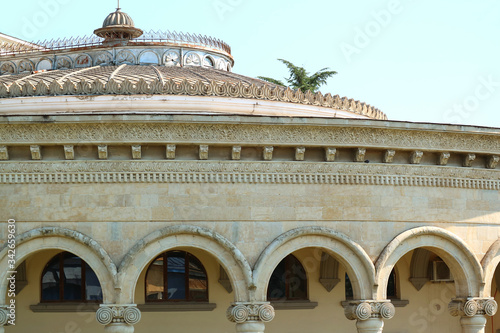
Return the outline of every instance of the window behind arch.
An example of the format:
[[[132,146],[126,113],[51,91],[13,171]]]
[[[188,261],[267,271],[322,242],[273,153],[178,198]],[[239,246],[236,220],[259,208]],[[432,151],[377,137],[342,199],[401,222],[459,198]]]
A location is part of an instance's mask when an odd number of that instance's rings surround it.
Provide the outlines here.
[[[307,283],[307,275],[300,261],[294,255],[289,255],[280,262],[272,274],[268,287],[268,300],[272,301],[283,300],[308,300]]]
[[[387,299],[398,299],[397,286],[397,280],[396,273],[395,269],[393,269],[389,277],[387,289]],[[353,289],[349,277],[346,272],[345,277],[345,295],[347,300],[353,299]]]
[[[87,263],[77,256],[68,252],[62,252],[51,259],[44,269],[42,274],[41,285],[41,302],[98,302],[102,301],[102,291],[100,283],[96,275]]]
[[[171,251],[163,254],[156,258],[149,266],[146,275],[146,301],[169,301],[208,302],[208,280],[206,272],[202,264],[196,257],[189,253],[184,251]]]

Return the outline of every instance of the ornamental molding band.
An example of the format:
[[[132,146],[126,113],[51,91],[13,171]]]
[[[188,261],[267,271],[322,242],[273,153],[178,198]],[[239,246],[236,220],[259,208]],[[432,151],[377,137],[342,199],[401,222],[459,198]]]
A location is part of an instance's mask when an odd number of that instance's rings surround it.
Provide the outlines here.
[[[96,318],[99,323],[103,325],[107,325],[111,324],[122,323],[130,325],[135,325],[140,321],[141,317],[141,313],[136,304],[112,305],[101,304],[99,308],[96,313]]]
[[[35,84],[30,81],[17,80],[11,83],[0,82],[0,99],[6,98],[42,96],[82,95],[152,95],[156,94],[167,95],[210,96],[253,99],[286,102],[332,108],[337,110],[348,111],[375,119],[387,120],[387,116],[379,110],[365,103],[336,95],[306,92],[278,86],[274,87],[266,84],[259,85],[253,84],[249,85],[241,82],[235,84],[201,80],[184,80],[158,78],[147,81],[143,77],[139,79],[133,78],[125,78],[121,80],[111,78],[107,82],[98,78],[94,80],[82,78],[78,81],[73,81],[69,78],[46,82],[42,80]]]
[[[395,314],[395,308],[391,301],[387,300],[388,301],[350,301],[344,309],[344,313],[347,319],[352,320],[358,320],[363,321],[367,320],[371,318],[380,318],[389,320],[393,318]]]
[[[479,315],[493,316],[497,313],[498,307],[497,302],[492,298],[469,298],[465,299],[455,299],[451,302],[449,304],[448,308],[451,315],[457,317],[473,317]]]
[[[7,325],[9,318],[9,314],[7,306],[1,306],[0,309],[0,327],[5,326]]]
[[[411,130],[359,126],[366,121],[349,121],[339,122],[333,121],[327,126],[303,124],[293,127],[294,121],[287,125],[264,122],[260,125],[248,124],[207,123],[145,122],[132,123],[118,122],[101,122],[89,123],[81,121],[74,123],[43,123],[17,124],[12,122],[0,124],[0,141],[2,145],[16,144],[39,145],[46,143],[78,144],[113,143],[167,143],[171,144],[191,142],[203,144],[212,143],[233,145],[238,144],[278,145],[282,144],[300,146],[327,146],[332,148],[349,147],[356,149],[362,146],[366,148],[376,147],[382,149],[416,150],[425,147],[426,151],[467,153],[500,155],[500,133],[493,135],[480,133],[432,132],[424,130]],[[32,117],[33,121],[47,121],[41,117]],[[380,123],[368,121],[367,125],[375,126]]]
[[[22,184],[31,183],[35,184],[114,183],[231,183],[276,184],[326,184],[349,185],[374,185],[436,187],[500,190],[500,172],[485,169],[451,168],[443,169],[431,166],[420,168],[409,165],[376,164],[284,162],[253,162],[225,161],[221,162],[203,161],[89,161],[41,162],[1,162],[2,172],[0,176],[0,184]]]
[[[269,302],[255,303],[235,303],[230,306],[227,310],[226,314],[229,321],[240,324],[245,322],[258,321],[266,323],[270,322],[274,319],[275,315],[275,311],[273,307]]]

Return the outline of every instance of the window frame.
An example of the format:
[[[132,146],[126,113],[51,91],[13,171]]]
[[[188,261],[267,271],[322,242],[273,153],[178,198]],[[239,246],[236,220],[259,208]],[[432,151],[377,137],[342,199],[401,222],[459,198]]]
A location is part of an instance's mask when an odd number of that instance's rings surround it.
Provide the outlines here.
[[[103,302],[103,299],[97,300],[86,300],[86,265],[93,271],[92,267],[85,262],[81,257],[68,251],[64,251],[57,254],[50,259],[44,267],[40,279],[40,303],[42,304],[53,303],[51,304],[60,303],[80,303],[99,304]],[[81,294],[81,299],[77,300],[64,300],[64,287],[66,279],[64,272],[64,262],[66,254],[79,258],[80,260],[81,280],[80,278]],[[60,278],[59,283],[59,300],[43,300],[43,278],[49,266],[56,258],[59,262],[59,274]],[[99,280],[99,284],[101,288],[101,295],[102,293],[102,286]]]
[[[283,259],[282,259],[274,269],[269,281],[268,284],[266,297],[268,301],[273,302],[290,302],[305,301],[309,301],[309,280],[307,272],[304,267],[300,260],[293,254],[289,254]],[[305,276],[305,298],[289,298],[290,290],[290,278],[295,277],[295,275],[291,276],[292,274],[291,266],[292,264],[291,260],[293,260],[299,264]],[[274,273],[278,267],[285,260],[285,296],[280,298],[270,298],[270,291],[271,293],[270,286],[271,280]],[[287,274],[288,271],[291,274]]]
[[[209,277],[205,268],[201,260],[193,254],[187,251],[181,250],[169,250],[154,258],[148,266],[146,272],[144,279],[144,288],[145,304],[157,303],[161,304],[166,303],[209,303]],[[184,265],[185,269],[184,273],[185,291],[186,299],[165,299],[166,291],[168,291],[168,254],[177,252],[184,253]],[[207,283],[206,292],[206,299],[200,300],[190,300],[189,276],[190,268],[189,270],[190,257],[192,257],[198,261],[201,267],[200,267],[206,278]],[[150,268],[156,260],[161,257],[163,258],[163,294],[162,299],[154,299],[152,300],[148,299],[147,290],[148,287],[147,280]]]

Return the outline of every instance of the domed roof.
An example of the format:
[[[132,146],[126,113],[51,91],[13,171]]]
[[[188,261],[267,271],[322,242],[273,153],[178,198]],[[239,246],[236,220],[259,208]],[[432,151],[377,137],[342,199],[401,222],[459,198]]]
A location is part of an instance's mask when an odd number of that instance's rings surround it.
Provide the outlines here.
[[[116,11],[109,14],[104,21],[102,28],[94,30],[94,33],[98,36],[106,39],[107,40],[115,40],[120,39],[125,40],[140,37],[144,32],[140,29],[136,28],[132,19],[129,15],[121,11],[121,8],[117,8]]]
[[[137,95],[176,95],[210,97],[224,97],[229,98],[224,108],[229,108],[232,102],[238,104],[237,99],[268,101],[256,103],[259,105],[264,103],[273,115],[279,109],[281,115],[296,116],[338,117],[341,113],[349,117],[356,117],[378,119],[387,119],[386,115],[377,109],[364,103],[336,95],[296,91],[260,80],[225,71],[200,67],[177,67],[124,65],[117,66],[100,66],[76,69],[56,70],[38,73],[0,76],[0,99],[14,99],[18,97],[74,96]],[[278,102],[286,102],[288,106]],[[257,115],[257,111],[251,113]]]
[[[126,26],[135,27],[134,23],[132,19],[128,14],[121,11],[121,8],[117,8],[117,10],[116,11],[109,14],[104,21],[103,24],[102,28],[104,28],[112,26]]]

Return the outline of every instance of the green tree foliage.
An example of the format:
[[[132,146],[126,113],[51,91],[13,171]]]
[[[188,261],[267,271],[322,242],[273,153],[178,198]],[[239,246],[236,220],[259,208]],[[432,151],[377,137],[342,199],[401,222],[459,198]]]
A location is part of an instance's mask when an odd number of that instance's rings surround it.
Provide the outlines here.
[[[286,60],[282,59],[277,59],[286,65],[290,73],[290,77],[286,80],[288,84],[286,84],[282,81],[267,77],[259,76],[258,78],[265,81],[278,85],[284,86],[288,86],[294,89],[299,89],[304,92],[310,90],[315,93],[323,85],[327,83],[327,79],[338,73],[335,71],[330,71],[329,68],[324,68],[315,73],[311,75],[302,67],[297,66],[290,62]]]

